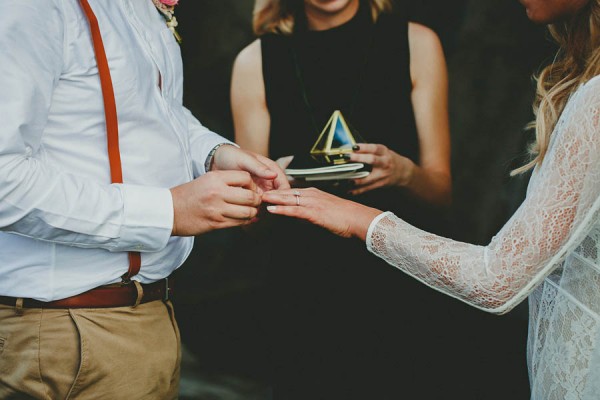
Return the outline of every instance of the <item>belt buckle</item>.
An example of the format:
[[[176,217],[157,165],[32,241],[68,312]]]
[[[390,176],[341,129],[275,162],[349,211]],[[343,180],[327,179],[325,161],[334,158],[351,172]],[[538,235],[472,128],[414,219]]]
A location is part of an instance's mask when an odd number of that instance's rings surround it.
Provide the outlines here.
[[[170,297],[170,292],[169,281],[168,277],[166,278],[164,278],[165,288],[165,293],[163,299],[164,302],[168,301]]]

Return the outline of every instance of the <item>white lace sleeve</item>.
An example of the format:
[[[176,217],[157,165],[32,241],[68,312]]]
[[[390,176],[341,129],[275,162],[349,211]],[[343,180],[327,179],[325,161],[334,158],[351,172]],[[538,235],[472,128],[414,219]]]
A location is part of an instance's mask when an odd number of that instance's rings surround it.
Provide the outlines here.
[[[531,180],[525,201],[513,216],[487,246],[478,246],[454,241],[419,230],[390,213],[385,213],[372,222],[367,237],[367,246],[369,250],[389,263],[431,287],[483,310],[501,314],[509,311],[520,302],[557,266],[568,250],[573,248],[589,226],[600,192],[600,79],[596,76],[572,95],[555,129],[546,158]]]

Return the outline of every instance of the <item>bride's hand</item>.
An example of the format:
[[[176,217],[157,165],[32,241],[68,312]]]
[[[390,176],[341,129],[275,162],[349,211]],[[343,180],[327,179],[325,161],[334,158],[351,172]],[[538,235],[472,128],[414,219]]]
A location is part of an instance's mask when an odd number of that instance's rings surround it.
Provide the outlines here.
[[[267,207],[268,211],[274,214],[284,215],[307,220],[312,223],[325,228],[337,235],[344,237],[357,237],[364,241],[371,221],[382,211],[347,200],[338,197],[314,188],[305,189],[289,189],[270,191],[263,194],[263,202],[273,204]]]

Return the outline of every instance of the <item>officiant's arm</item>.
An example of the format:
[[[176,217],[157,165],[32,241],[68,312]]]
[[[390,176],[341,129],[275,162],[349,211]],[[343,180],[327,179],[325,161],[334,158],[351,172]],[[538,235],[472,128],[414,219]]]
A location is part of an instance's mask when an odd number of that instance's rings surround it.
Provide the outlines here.
[[[442,47],[436,34],[430,29],[418,24],[409,23],[409,43],[411,56],[410,69],[413,88],[411,96],[419,143],[419,160],[416,162],[395,152],[380,144],[359,144],[359,149],[350,157],[352,161],[364,162],[373,166],[373,170],[369,176],[355,181],[356,187],[351,193],[358,194],[377,188],[387,186],[403,188],[415,196],[431,204],[448,205],[451,201],[450,140],[448,114],[448,83],[446,65]],[[398,132],[399,136],[407,132]]]
[[[267,157],[269,156],[269,141],[270,117],[266,102],[266,98],[262,70],[261,47],[260,40],[257,40],[240,52],[234,63],[231,82],[231,104],[235,133],[235,141],[241,147]]]

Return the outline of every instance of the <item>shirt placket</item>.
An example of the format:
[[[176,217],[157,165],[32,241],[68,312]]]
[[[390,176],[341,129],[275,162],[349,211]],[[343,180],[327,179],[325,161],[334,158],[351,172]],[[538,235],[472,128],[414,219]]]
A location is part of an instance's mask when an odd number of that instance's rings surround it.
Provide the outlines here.
[[[187,142],[181,133],[186,131],[187,127],[183,127],[174,116],[168,101],[165,96],[169,87],[166,83],[167,78],[167,74],[171,73],[167,56],[161,56],[160,53],[169,55],[167,49],[160,49],[156,46],[162,46],[161,40],[154,41],[153,38],[154,33],[136,16],[135,10],[130,0],[122,0],[126,11],[126,17],[133,29],[140,39],[139,41],[144,51],[155,67],[157,74],[157,81],[155,93],[160,104],[175,135],[182,150],[182,156],[184,157],[188,174],[188,178],[193,179],[192,164],[189,155],[189,150]]]

